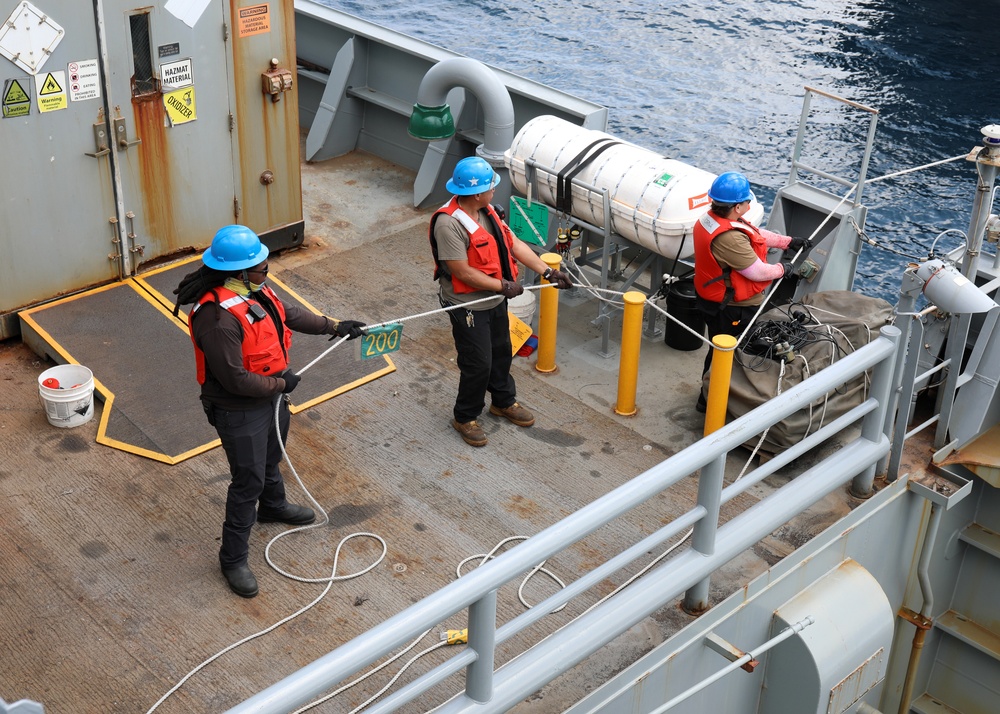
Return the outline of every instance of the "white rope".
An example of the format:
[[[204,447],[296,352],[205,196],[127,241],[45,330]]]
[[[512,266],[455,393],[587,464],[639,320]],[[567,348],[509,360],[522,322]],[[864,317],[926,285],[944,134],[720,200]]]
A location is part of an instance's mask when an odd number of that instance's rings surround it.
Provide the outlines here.
[[[527,584],[534,575],[539,572],[547,576],[559,585],[561,590],[566,587],[564,582],[552,572],[544,567],[545,560],[533,567],[522,580],[518,589],[518,599],[528,610],[533,607],[524,596],[523,591]],[[462,560],[456,568],[456,577],[461,578],[463,566],[472,561],[479,560],[479,566],[496,557],[497,551],[506,544],[514,541],[527,540],[530,536],[511,536],[498,543],[489,553],[472,555]],[[561,611],[567,605],[563,604],[551,612],[555,613]]]

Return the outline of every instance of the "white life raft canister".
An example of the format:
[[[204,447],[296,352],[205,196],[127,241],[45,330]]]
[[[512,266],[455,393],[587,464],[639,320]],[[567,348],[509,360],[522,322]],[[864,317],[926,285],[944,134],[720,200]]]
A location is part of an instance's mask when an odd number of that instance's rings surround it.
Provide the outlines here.
[[[563,173],[598,189],[591,190],[569,183],[570,215],[596,226],[603,226],[605,221],[601,189],[607,189],[610,201],[610,227],[615,233],[640,246],[670,258],[687,258],[693,255],[692,229],[695,221],[706,212],[710,204],[707,193],[716,175],[676,160],[669,159],[603,132],[586,129],[551,115],[543,115],[526,122],[504,156],[513,187],[527,195],[526,160],[535,162],[535,183],[531,199],[560,210],[559,174]],[[763,215],[763,207],[754,199],[746,218],[757,226]]]

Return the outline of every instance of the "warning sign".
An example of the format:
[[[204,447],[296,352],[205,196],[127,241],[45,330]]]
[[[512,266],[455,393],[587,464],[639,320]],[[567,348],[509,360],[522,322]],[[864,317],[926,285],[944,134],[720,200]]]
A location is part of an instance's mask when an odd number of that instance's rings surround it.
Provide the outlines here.
[[[269,4],[265,3],[259,5],[238,9],[238,36],[241,38],[270,32],[270,21]]]
[[[27,76],[23,78],[6,80],[2,100],[2,112],[4,118],[29,116],[31,99],[25,88],[30,88],[30,80]]]
[[[183,88],[163,95],[164,106],[171,126],[183,124],[197,119],[196,113],[195,92],[193,87]]]
[[[65,71],[55,71],[46,74],[42,80],[36,83],[36,96],[39,112],[46,112],[59,110],[67,108],[67,97],[65,87]]]
[[[160,65],[160,80],[164,91],[190,86],[193,84],[193,74],[192,59],[186,59]]]
[[[92,99],[97,99],[101,97],[98,63],[97,59],[70,62],[67,66],[67,72],[69,79],[70,101],[80,101]]]
[[[512,346],[512,355],[516,355],[518,351],[532,334],[532,328],[512,313],[508,311],[510,337]]]

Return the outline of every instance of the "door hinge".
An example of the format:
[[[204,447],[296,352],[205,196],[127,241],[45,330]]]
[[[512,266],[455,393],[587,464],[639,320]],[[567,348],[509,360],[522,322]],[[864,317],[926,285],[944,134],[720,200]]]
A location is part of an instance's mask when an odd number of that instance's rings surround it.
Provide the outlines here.
[[[241,211],[240,203],[238,198],[234,197],[234,220],[238,221]]]
[[[223,38],[224,42],[228,42],[230,36],[228,23],[224,22],[223,25]]]
[[[228,116],[229,122],[229,130],[231,134],[236,126],[235,116],[230,112]]]

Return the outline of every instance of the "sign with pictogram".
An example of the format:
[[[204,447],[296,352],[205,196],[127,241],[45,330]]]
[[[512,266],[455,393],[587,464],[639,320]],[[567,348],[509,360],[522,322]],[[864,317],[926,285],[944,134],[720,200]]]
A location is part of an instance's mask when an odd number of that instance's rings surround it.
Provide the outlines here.
[[[238,36],[241,38],[270,32],[270,19],[269,4],[266,3],[258,5],[238,9]]]
[[[65,71],[53,71],[37,77],[35,82],[36,96],[39,112],[43,113],[67,108],[67,96],[65,88]]]
[[[69,96],[71,101],[80,101],[101,98],[98,59],[90,59],[71,62],[67,65],[67,73],[69,81]]]
[[[171,126],[183,124],[197,119],[194,87],[188,87],[176,90],[163,95],[164,106]]]
[[[4,118],[28,116],[30,112],[31,99],[28,93],[30,89],[30,77],[5,80],[4,91],[2,97],[2,114]]]

